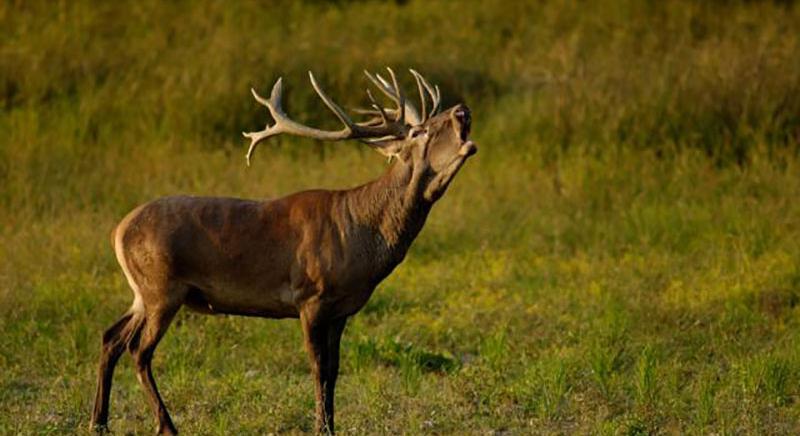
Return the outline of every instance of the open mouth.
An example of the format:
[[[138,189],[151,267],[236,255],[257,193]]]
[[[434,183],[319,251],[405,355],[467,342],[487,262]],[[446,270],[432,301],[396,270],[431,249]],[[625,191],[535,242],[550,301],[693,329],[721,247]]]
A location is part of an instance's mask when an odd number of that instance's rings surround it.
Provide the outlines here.
[[[477,147],[474,143],[473,141],[469,140],[462,144],[462,145],[459,151],[460,156],[469,157],[473,155],[477,152]]]

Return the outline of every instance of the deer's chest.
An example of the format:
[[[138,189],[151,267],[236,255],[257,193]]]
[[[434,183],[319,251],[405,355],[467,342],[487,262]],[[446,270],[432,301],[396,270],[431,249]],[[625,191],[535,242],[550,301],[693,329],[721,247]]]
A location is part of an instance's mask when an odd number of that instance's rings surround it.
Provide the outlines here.
[[[373,234],[361,234],[356,237],[342,238],[340,244],[329,245],[327,250],[320,250],[307,257],[302,266],[302,279],[294,285],[314,289],[314,293],[337,316],[354,314],[365,305],[376,287],[403,259],[405,252],[390,249],[380,237]]]

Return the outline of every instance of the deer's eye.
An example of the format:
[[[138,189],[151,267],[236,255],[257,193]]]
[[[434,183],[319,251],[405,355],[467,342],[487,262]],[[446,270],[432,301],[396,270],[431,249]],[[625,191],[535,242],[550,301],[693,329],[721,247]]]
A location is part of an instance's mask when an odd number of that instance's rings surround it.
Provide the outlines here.
[[[420,136],[420,135],[427,134],[427,129],[423,128],[416,128],[411,132],[411,136],[412,138],[416,138]]]

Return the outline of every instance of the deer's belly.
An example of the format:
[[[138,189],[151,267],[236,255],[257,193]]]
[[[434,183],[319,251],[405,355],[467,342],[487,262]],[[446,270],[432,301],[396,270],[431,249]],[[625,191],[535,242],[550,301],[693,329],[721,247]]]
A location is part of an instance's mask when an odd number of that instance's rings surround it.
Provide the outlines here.
[[[196,286],[188,292],[185,304],[190,308],[201,313],[212,314],[225,314],[274,318],[295,318],[299,316],[296,303],[297,295],[286,283],[269,288],[255,289],[239,288],[235,286],[220,287],[214,286]]]

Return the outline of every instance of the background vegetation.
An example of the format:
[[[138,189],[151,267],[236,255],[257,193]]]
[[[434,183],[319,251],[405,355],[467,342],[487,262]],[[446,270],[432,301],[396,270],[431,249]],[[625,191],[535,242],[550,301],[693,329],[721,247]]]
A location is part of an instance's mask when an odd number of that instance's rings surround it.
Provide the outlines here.
[[[285,76],[290,113],[313,124],[335,125],[307,84],[304,71],[313,69],[333,97],[351,107],[361,101],[366,84],[360,69],[415,67],[443,87],[447,104],[464,100],[474,109],[474,137],[481,147],[437,206],[405,263],[381,287],[345,332],[343,373],[337,397],[339,429],[348,434],[405,433],[796,434],[800,426],[800,111],[800,9],[789,2],[698,1],[376,2],[236,2],[143,0],[134,2],[8,1],[0,3],[0,331],[0,434],[85,433],[92,399],[101,332],[129,306],[131,295],[108,246],[110,228],[132,207],[157,196],[180,193],[268,198],[311,187],[343,188],[361,183],[383,172],[383,160],[356,144],[323,144],[283,137],[258,150],[252,168],[245,168],[243,130],[261,128],[267,115],[248,95],[250,85],[266,92],[279,75]],[[312,388],[297,322],[197,316],[183,311],[158,349],[154,371],[179,428],[189,434],[298,433],[312,428]],[[149,434],[154,422],[127,358],[121,360],[112,397],[112,429]]]

